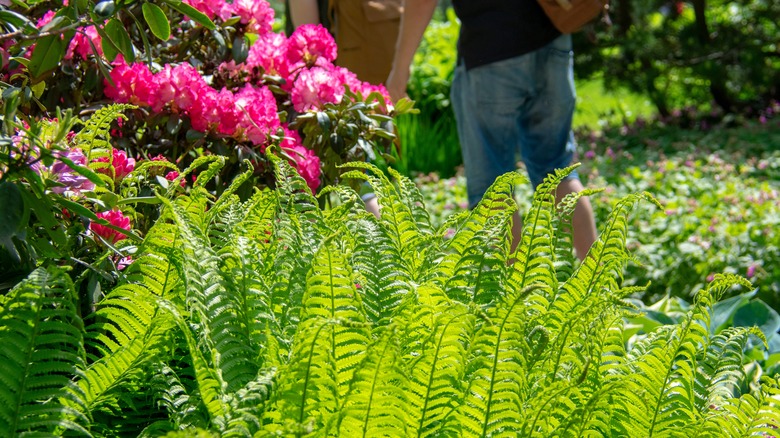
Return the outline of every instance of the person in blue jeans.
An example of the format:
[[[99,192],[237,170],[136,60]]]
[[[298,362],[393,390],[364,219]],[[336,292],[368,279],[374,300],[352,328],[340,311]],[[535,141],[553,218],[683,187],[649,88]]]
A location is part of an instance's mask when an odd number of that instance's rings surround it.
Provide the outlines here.
[[[576,145],[571,129],[575,98],[571,36],[561,34],[552,24],[535,0],[452,0],[454,10],[461,22],[457,63],[451,89],[451,99],[456,118],[466,174],[469,204],[473,208],[498,176],[516,169],[516,156],[519,152],[534,186],[538,186],[548,174],[572,164]],[[414,55],[436,8],[437,0],[406,0],[393,65],[385,85],[394,101],[404,96]],[[592,208],[589,200],[583,196],[578,202],[573,215],[573,238],[576,255],[583,260],[597,236]],[[559,184],[556,195],[559,201],[567,194],[580,191],[584,188],[575,171]],[[521,219],[518,211],[512,221],[513,250],[520,241]]]

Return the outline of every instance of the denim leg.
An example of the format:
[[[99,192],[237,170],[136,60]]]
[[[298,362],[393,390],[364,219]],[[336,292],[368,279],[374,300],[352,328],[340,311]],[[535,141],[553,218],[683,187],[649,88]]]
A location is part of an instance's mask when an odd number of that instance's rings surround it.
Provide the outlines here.
[[[515,58],[467,70],[462,64],[456,68],[451,90],[451,99],[456,118],[466,174],[469,206],[474,207],[497,177],[508,172],[515,171],[519,150],[519,135],[518,112],[525,104],[530,96],[525,83],[532,78],[520,72],[519,79],[517,66],[528,62],[524,59]]]
[[[563,35],[535,53],[537,58],[536,83],[536,95],[521,115],[521,148],[523,159],[534,187],[538,186],[548,174],[572,164],[576,146],[571,127],[576,98],[573,74],[573,55],[570,35]],[[575,170],[566,178],[578,178]]]
[[[463,64],[456,67],[451,90],[451,99],[456,118],[466,174],[470,207],[475,206],[498,176],[516,170],[516,161],[521,157],[528,171],[530,179],[535,188],[550,172],[571,165],[576,145],[571,129],[575,100],[573,76],[573,58],[570,35],[563,35],[539,50],[520,56],[467,70]],[[568,177],[577,178],[576,171]]]

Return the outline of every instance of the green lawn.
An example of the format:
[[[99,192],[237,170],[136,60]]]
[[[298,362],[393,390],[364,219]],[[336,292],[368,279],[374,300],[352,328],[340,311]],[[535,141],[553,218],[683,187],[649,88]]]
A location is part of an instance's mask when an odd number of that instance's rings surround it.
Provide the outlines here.
[[[585,126],[594,130],[598,130],[606,125],[621,124],[625,121],[634,121],[638,116],[649,117],[655,114],[655,108],[649,100],[642,96],[623,89],[606,90],[600,78],[585,80],[577,80],[576,84],[578,97],[576,110],[574,116],[573,126],[577,128]]]

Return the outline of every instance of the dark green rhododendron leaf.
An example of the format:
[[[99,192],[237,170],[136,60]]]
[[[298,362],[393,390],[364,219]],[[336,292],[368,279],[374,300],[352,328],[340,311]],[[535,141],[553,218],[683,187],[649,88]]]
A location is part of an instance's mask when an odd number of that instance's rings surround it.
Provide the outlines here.
[[[0,184],[0,217],[0,247],[5,247],[14,260],[18,261],[20,258],[15,248],[12,238],[20,232],[24,216],[24,202],[18,187],[12,183],[7,181]]]
[[[152,33],[158,38],[164,41],[168,40],[171,34],[170,25],[168,20],[163,10],[157,5],[150,3],[144,3],[142,7],[143,15]]]
[[[239,36],[234,39],[232,51],[234,59],[236,63],[241,63],[247,60],[248,54],[248,42],[244,36]]]
[[[40,78],[41,76],[57,67],[64,56],[73,33],[69,32],[70,38],[66,34],[64,39],[61,34],[52,34],[37,41],[28,66],[28,70],[34,79]]]
[[[16,184],[7,181],[0,184],[0,206],[3,206],[0,210],[0,241],[5,241],[14,235],[20,230],[24,213],[24,203],[20,192]]]
[[[116,19],[111,19],[105,24],[104,29],[105,33],[114,45],[124,57],[127,63],[131,63],[135,57],[132,43],[126,30],[120,21]],[[106,48],[106,43],[103,43],[104,52]]]
[[[5,10],[0,10],[0,21],[8,24],[17,28],[35,28],[34,24],[25,16],[13,11]]]

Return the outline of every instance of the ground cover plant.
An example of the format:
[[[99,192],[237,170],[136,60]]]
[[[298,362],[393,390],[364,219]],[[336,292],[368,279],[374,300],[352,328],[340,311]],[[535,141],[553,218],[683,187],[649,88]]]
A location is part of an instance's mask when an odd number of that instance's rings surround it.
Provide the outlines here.
[[[508,252],[509,219],[514,208],[513,187],[524,179],[517,173],[500,177],[476,210],[454,215],[442,227],[433,227],[412,181],[396,174],[395,185],[369,165],[355,163],[343,177],[370,181],[383,206],[380,220],[365,211],[353,190],[340,186],[328,190],[343,200],[336,208],[322,210],[301,177],[284,161],[272,156],[278,180],[276,190],[259,190],[245,202],[235,195],[239,180],[218,198],[200,186],[176,196],[160,193],[163,214],[145,238],[124,282],[112,290],[85,321],[76,314],[71,278],[59,267],[40,268],[1,299],[0,336],[5,373],[0,381],[0,426],[12,435],[25,432],[103,436],[158,436],[174,430],[187,435],[276,436],[491,436],[502,433],[524,436],[580,435],[641,436],[676,434],[688,436],[744,436],[771,432],[779,425],[778,382],[770,377],[742,390],[745,341],[763,334],[755,328],[734,328],[713,336],[708,331],[712,303],[729,287],[752,287],[746,279],[731,275],[716,276],[678,323],[660,327],[632,345],[626,346],[624,317],[636,314],[626,297],[638,289],[621,285],[621,271],[629,257],[624,245],[630,212],[637,203],[655,203],[648,194],[633,194],[618,201],[587,261],[575,266],[566,223],[577,197],[554,206],[553,188],[568,170],[547,179],[526,215],[523,241],[516,253]]]

